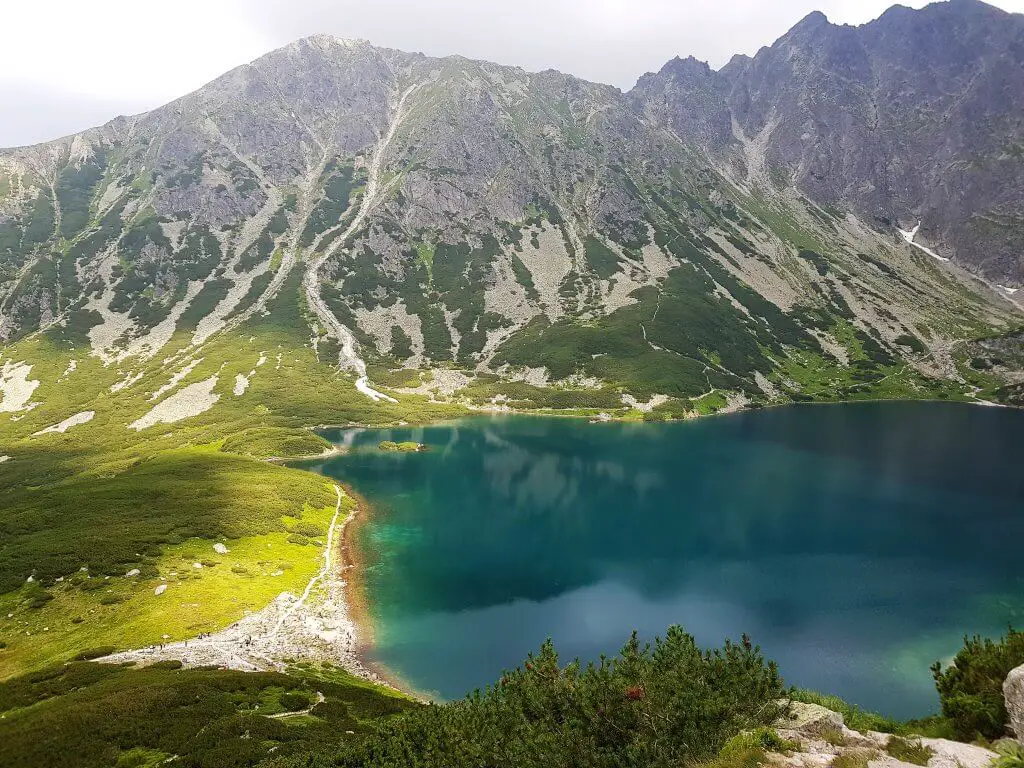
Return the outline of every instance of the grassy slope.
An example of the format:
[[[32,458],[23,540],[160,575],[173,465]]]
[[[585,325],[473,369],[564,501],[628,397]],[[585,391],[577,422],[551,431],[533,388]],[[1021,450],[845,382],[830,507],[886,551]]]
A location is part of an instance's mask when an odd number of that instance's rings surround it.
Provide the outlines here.
[[[195,356],[203,358],[178,387],[217,375],[220,400],[206,413],[171,425],[161,424],[138,433],[126,426],[154,406],[149,396],[190,358],[163,367],[161,362],[185,348],[191,336],[180,333],[154,360],[104,367],[68,328],[33,337],[6,350],[4,358],[33,364],[30,378],[41,381],[32,398],[42,404],[27,413],[0,416],[0,443],[11,460],[0,465],[0,540],[0,678],[8,677],[98,646],[137,647],[158,641],[165,634],[176,640],[229,625],[247,609],[260,608],[282,591],[299,589],[317,569],[321,548],[288,542],[289,529],[300,520],[325,527],[333,508],[333,494],[321,476],[268,464],[240,454],[286,456],[320,447],[320,441],[302,428],[320,424],[412,422],[453,416],[464,411],[408,396],[400,405],[374,403],[354,389],[351,378],[318,360],[309,344],[296,275],[287,282],[269,315],[210,342]],[[88,408],[97,412],[93,421],[60,434],[32,437],[34,432]],[[237,398],[232,392],[236,373],[255,371],[247,392]],[[130,388],[111,394],[111,385],[140,370],[144,377]],[[231,552],[217,556],[212,542],[223,541]],[[77,360],[77,369],[58,384],[71,359]],[[163,578],[172,586],[164,595],[153,594]],[[137,567],[141,573],[131,579],[124,575]],[[268,362],[255,368],[262,351]]]
[[[209,669],[181,670],[159,666],[138,670],[82,662],[53,667],[0,684],[0,764],[11,767],[56,765],[79,768],[102,765],[157,766],[178,755],[177,765],[249,766],[272,754],[279,757],[316,750],[336,748],[371,728],[380,719],[414,707],[414,703],[371,687],[335,669],[294,668],[291,674],[234,672]],[[286,714],[315,705],[311,714]],[[324,703],[317,705],[317,693],[324,695]]]

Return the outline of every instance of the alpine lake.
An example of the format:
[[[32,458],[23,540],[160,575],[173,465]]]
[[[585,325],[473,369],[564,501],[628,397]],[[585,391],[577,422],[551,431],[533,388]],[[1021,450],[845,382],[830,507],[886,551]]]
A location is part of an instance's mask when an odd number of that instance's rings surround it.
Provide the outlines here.
[[[1024,411],[959,404],[898,402],[784,407],[668,424],[591,423],[578,419],[513,415],[482,416],[425,427],[379,430],[341,429],[324,432],[332,442],[350,447],[348,454],[302,465],[349,485],[370,503],[353,534],[372,633],[371,659],[412,689],[440,699],[459,698],[518,664],[551,637],[564,662],[615,653],[634,630],[649,640],[677,623],[708,647],[746,634],[777,662],[787,683],[838,695],[862,707],[905,719],[938,710],[929,665],[952,658],[966,634],[1001,635],[1009,625],[1024,626]],[[422,442],[427,451],[407,454],[377,450],[382,440]]]

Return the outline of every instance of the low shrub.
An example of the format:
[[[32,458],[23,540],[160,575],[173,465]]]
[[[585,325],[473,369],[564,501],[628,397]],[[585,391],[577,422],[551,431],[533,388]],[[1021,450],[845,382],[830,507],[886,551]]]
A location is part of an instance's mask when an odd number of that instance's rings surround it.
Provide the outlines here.
[[[924,745],[920,740],[914,741],[897,736],[892,736],[887,743],[886,748],[887,754],[903,762],[925,766],[934,754],[934,750]]]
[[[958,740],[971,741],[979,737],[991,740],[1003,736],[1008,717],[1003,696],[1002,685],[1010,671],[1024,663],[1024,633],[1010,628],[1006,637],[996,641],[978,636],[965,639],[964,647],[957,653],[952,664],[944,669],[939,661],[931,667],[944,715],[952,722]]]
[[[995,744],[994,749],[999,756],[991,763],[990,768],[1024,768],[1024,745],[1014,740],[1005,740]]]
[[[402,765],[412,768],[437,768],[462,765],[514,766],[527,765],[684,765],[716,759],[728,741],[745,729],[769,728],[787,709],[780,701],[786,692],[774,666],[748,640],[703,652],[692,637],[675,627],[652,645],[641,645],[635,635],[616,657],[583,667],[578,661],[563,668],[550,641],[522,667],[505,674],[497,684],[458,703],[420,708],[383,724],[380,729],[337,757],[337,766],[367,768]],[[758,732],[757,743],[776,743],[767,730]],[[740,760],[748,748],[740,742],[731,760]]]
[[[291,527],[291,533],[308,538],[317,538],[325,535],[326,531],[323,527],[315,523],[307,521],[300,521]]]
[[[281,705],[286,711],[295,712],[305,709],[310,706],[310,699],[305,695],[301,693],[288,691],[280,695],[279,700]]]

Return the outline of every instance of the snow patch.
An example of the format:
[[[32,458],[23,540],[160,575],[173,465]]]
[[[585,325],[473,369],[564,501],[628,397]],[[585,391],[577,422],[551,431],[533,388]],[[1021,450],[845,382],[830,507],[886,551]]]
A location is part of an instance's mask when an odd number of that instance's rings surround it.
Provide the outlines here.
[[[936,259],[943,262],[949,262],[950,259],[938,255],[935,251],[915,242],[916,237],[921,227],[921,222],[910,231],[898,230],[907,243],[917,248]]]
[[[95,415],[95,411],[84,411],[68,418],[59,423],[33,433],[33,437],[56,433],[62,434],[72,427],[85,424],[91,421]]]
[[[1006,286],[1000,285],[995,286],[1000,290],[1011,296],[1017,293],[1019,289],[1017,288],[1011,288]]]
[[[40,381],[27,379],[33,367],[23,362],[13,363],[7,360],[0,371],[0,413],[12,413],[33,408],[35,404],[30,404],[31,397],[36,388],[40,385]]]
[[[241,374],[236,374],[233,392],[234,396],[239,396],[243,395],[249,386],[249,378]]]
[[[130,429],[140,431],[160,423],[174,423],[203,413],[211,408],[220,399],[220,395],[212,392],[218,381],[218,376],[214,375],[206,380],[188,385],[155,406],[145,415],[129,425]]]
[[[362,376],[356,380],[356,389],[363,394],[369,397],[376,402],[383,400],[393,403],[398,403],[396,399],[379,392],[371,388],[368,383],[368,377]]]
[[[1,456],[0,457],[0,463],[3,463],[8,461],[12,458],[8,455],[3,455]]]

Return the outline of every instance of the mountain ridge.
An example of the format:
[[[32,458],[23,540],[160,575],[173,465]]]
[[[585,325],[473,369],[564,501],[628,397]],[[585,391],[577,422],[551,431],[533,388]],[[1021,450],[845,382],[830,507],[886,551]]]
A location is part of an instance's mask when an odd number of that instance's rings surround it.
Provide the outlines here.
[[[919,373],[963,380],[947,350],[961,330],[929,340],[935,325],[986,327],[1013,318],[1012,273],[953,253],[962,265],[1008,288],[991,292],[969,281],[954,289],[910,254],[943,248],[927,218],[894,213],[901,196],[886,175],[878,185],[867,181],[877,169],[893,167],[885,146],[871,146],[857,99],[850,103],[829,69],[865,60],[864,33],[880,22],[841,28],[812,13],[772,46],[715,70],[693,58],[673,60],[626,92],[549,70],[540,73],[459,57],[432,58],[323,35],[303,38],[239,67],[166,106],[47,144],[1,152],[0,242],[8,264],[0,274],[0,334],[11,340],[76,315],[99,356],[111,360],[162,347],[190,319],[194,346],[255,316],[301,265],[315,338],[358,374],[364,361],[354,350],[410,368],[448,362],[499,374],[624,384],[622,370],[609,371],[587,325],[626,322],[642,336],[672,274],[691,274],[677,300],[692,308],[693,279],[705,280],[712,301],[699,312],[725,313],[739,338],[757,339],[744,357],[722,367],[714,338],[690,324],[668,344],[641,338],[619,351],[631,359],[677,355],[720,373],[748,398],[773,397],[784,378],[778,366],[791,345],[847,368],[850,356],[832,324],[851,323],[884,351],[873,353],[876,363],[906,356],[896,339],[915,338],[931,359],[910,359]],[[572,351],[567,360],[523,349],[526,338],[593,349],[589,360]],[[961,13],[975,19],[980,2],[907,12],[917,21]],[[677,362],[663,362],[688,384],[672,391],[696,396],[699,377]],[[663,395],[637,375],[628,378],[636,396]],[[919,292],[930,282],[935,305],[924,309]],[[905,244],[897,231],[915,228],[921,240]],[[849,124],[837,135],[830,126],[837,114]],[[779,381],[754,386],[754,372]],[[810,92],[836,95],[817,106]],[[834,43],[808,52],[823,34]]]

